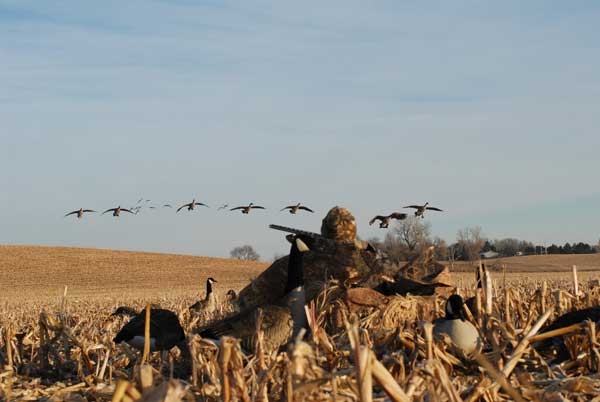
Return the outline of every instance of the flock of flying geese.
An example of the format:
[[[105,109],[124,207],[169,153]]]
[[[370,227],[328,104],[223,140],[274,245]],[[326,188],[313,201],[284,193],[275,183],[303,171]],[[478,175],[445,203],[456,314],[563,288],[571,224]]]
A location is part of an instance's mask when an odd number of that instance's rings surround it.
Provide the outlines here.
[[[391,220],[403,220],[407,218],[409,214],[398,212],[394,212],[388,215],[377,215],[369,221],[369,225],[379,221],[379,228],[388,228]],[[122,211],[133,214],[138,214],[143,207],[142,202],[150,203],[150,200],[145,200],[141,198],[134,207],[128,208],[123,208],[119,206],[105,210],[102,215],[111,212],[112,216],[119,217]],[[415,209],[414,216],[424,218],[425,212],[428,210],[443,212],[441,209],[431,206],[427,202],[423,205],[408,205],[403,208],[408,208]],[[289,205],[281,209],[280,212],[288,210],[290,214],[295,214],[301,211],[305,211],[315,213],[312,209],[299,203],[293,205]],[[265,210],[266,208],[251,202],[247,205],[237,206],[228,210],[235,211],[239,210],[244,214],[248,214],[254,209],[260,209]],[[188,211],[194,211],[196,207],[203,206],[209,208],[207,204],[199,202],[194,199],[190,203],[184,204],[177,208],[176,213],[180,212],[184,207]],[[79,220],[83,217],[85,213],[93,213],[98,211],[91,209],[80,208],[80,209],[69,212],[64,217],[75,215]],[[223,210],[229,208],[229,204],[224,204],[217,208],[217,210]],[[163,204],[162,208],[173,208],[172,204]],[[149,209],[156,209],[156,206],[148,206]]]

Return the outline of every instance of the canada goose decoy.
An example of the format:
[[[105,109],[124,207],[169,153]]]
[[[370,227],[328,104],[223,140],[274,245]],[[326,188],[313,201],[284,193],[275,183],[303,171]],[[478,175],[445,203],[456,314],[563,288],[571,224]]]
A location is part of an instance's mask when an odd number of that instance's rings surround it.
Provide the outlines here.
[[[267,209],[261,206],[255,205],[252,203],[248,204],[250,205],[244,206],[240,206],[230,209],[230,211],[241,210],[242,213],[245,214],[249,214],[252,208],[253,209]]]
[[[120,306],[110,315],[113,316],[134,316],[139,314],[140,313],[133,308],[126,306]]]
[[[91,212],[96,212],[95,210],[79,208],[81,209],[77,210],[68,213],[63,217],[66,217],[71,215],[76,214],[77,218],[80,219],[83,217],[84,213]]]
[[[185,204],[178,208],[176,212],[178,212],[182,209],[186,207],[187,207],[187,210],[190,211],[194,210],[196,206],[203,206],[207,207],[209,206],[205,204],[200,202],[196,202],[196,201],[194,198],[193,201],[187,204]]]
[[[379,227],[382,228],[388,228],[391,219],[402,220],[406,219],[408,215],[404,213],[395,212],[391,214],[386,216],[378,215],[373,218],[369,221],[369,225],[371,225],[377,221],[377,220],[381,221],[379,223]]]
[[[151,309],[150,314],[150,351],[169,350],[173,347],[180,344],[185,341],[185,334],[177,316],[174,312],[163,309]],[[122,342],[126,342],[134,348],[142,350],[144,346],[145,310],[135,315],[119,332],[113,340],[115,344]]]
[[[411,208],[416,209],[415,213],[413,214],[417,217],[425,218],[424,217],[425,211],[428,210],[443,212],[444,211],[438,208],[429,206],[429,202],[428,202],[423,205],[411,205],[403,207],[405,208]]]
[[[236,292],[232,289],[229,289],[226,294],[226,298],[228,302],[232,303],[236,301],[238,296]]]
[[[287,206],[281,209],[281,211],[288,209],[290,214],[295,214],[300,210],[304,210],[313,213],[315,212],[311,209],[305,206],[301,205],[301,203],[297,203],[299,204]]]
[[[262,310],[262,323],[261,328],[264,334],[265,347],[271,350],[276,349],[290,341],[303,328],[307,328],[306,315],[304,309],[305,301],[304,284],[303,253],[309,250],[308,245],[311,239],[289,235],[285,238],[292,243],[288,263],[287,283],[285,289],[285,295],[278,302],[247,309],[226,319],[209,325],[198,332],[201,336],[207,338],[218,339],[223,336],[232,336],[240,339],[244,349],[250,352],[254,351],[258,310]]]
[[[436,338],[440,339],[444,333],[449,336],[452,341],[465,355],[469,355],[477,351],[481,350],[482,345],[482,341],[477,330],[473,324],[467,321],[463,306],[463,300],[461,296],[454,294],[449,297],[446,303],[446,313],[445,317],[437,319],[433,321],[434,327],[433,331]]]
[[[217,210],[221,210],[226,209],[229,207],[229,204],[225,204],[221,205],[221,206],[217,208]]]
[[[112,215],[116,217],[120,216],[120,212],[127,212],[133,214],[137,214],[130,209],[122,208],[119,206],[118,207],[109,209],[103,212],[102,215],[108,212],[112,212],[111,211],[114,213]]]
[[[217,307],[216,302],[215,296],[212,290],[212,284],[217,282],[213,277],[209,277],[206,282],[206,294],[204,299],[198,301],[192,305],[189,309],[197,311],[204,311],[210,314],[215,312]]]

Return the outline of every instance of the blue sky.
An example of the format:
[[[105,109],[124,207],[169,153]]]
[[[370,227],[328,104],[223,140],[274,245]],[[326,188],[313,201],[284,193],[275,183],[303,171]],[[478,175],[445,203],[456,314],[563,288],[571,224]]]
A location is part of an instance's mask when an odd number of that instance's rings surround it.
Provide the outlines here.
[[[266,260],[287,248],[280,234],[265,229],[270,222],[318,230],[323,215],[334,205],[347,206],[355,215],[363,238],[386,233],[367,226],[370,216],[426,200],[448,212],[430,215],[433,233],[451,241],[460,227],[479,225],[490,238],[512,236],[539,242],[596,241],[600,238],[598,171],[600,84],[600,5],[596,2],[377,2],[307,2],[147,1],[84,3],[74,2],[0,1],[0,243],[84,246],[226,256],[233,246],[251,243]],[[215,207],[224,202],[237,205],[253,201],[269,208],[247,216],[207,209],[178,215],[165,209],[117,219],[92,215],[81,221],[63,218],[63,213],[81,207],[103,210],[117,205],[132,206],[142,195],[159,203],[183,204],[195,197]],[[279,212],[280,207],[299,200],[318,210],[315,215],[290,216]]]

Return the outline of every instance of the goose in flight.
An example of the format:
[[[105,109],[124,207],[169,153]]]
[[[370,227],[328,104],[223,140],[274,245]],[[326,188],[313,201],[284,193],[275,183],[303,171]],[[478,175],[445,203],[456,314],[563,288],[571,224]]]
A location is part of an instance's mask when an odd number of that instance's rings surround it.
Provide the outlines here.
[[[178,208],[176,212],[178,212],[182,209],[186,207],[187,207],[187,210],[190,211],[194,210],[196,206],[203,206],[207,207],[209,206],[205,204],[200,202],[196,202],[196,201],[194,198],[193,201],[187,204],[185,204]]]
[[[164,204],[163,207],[173,208],[172,207],[172,205],[170,204]]]
[[[241,210],[242,213],[245,214],[250,214],[248,213],[252,210],[250,209],[267,209],[261,206],[255,205],[252,203],[248,204],[250,205],[244,206],[240,206],[230,209],[230,211]]]
[[[311,209],[305,206],[301,205],[301,203],[297,203],[299,204],[287,206],[280,210],[283,211],[289,208],[289,213],[291,214],[295,214],[300,210],[304,210],[313,213],[315,212]]]
[[[86,212],[96,212],[95,210],[79,208],[81,209],[77,210],[68,213],[64,216],[66,217],[71,215],[76,214],[78,219],[81,219]]]
[[[225,209],[229,207],[229,204],[224,204],[220,206],[220,208],[219,206],[217,210],[220,210]]]
[[[386,216],[380,215],[375,216],[374,218],[369,221],[369,225],[371,225],[377,221],[377,220],[381,221],[379,223],[379,227],[382,228],[388,228],[391,219],[403,220],[407,218],[408,214],[395,212],[391,214]]]
[[[122,209],[119,205],[118,207],[109,209],[103,212],[102,215],[108,212],[112,212],[111,211],[114,213],[112,215],[116,217],[120,216],[120,212],[127,212],[133,214],[137,214],[129,209],[123,208]]]
[[[429,206],[429,202],[428,202],[423,205],[411,205],[403,207],[405,208],[411,208],[416,209],[415,213],[414,213],[416,217],[419,217],[424,218],[425,211],[428,210],[443,212],[444,211],[440,209],[435,207]]]

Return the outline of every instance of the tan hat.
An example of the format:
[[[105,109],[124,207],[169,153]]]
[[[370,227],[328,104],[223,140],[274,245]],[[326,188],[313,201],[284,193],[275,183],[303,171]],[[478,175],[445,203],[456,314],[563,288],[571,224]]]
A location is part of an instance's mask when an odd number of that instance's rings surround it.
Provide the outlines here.
[[[353,216],[347,208],[338,207],[336,206],[330,210],[322,222],[321,233],[324,237],[332,239],[340,243],[350,243],[355,241],[357,233],[355,218]]]

